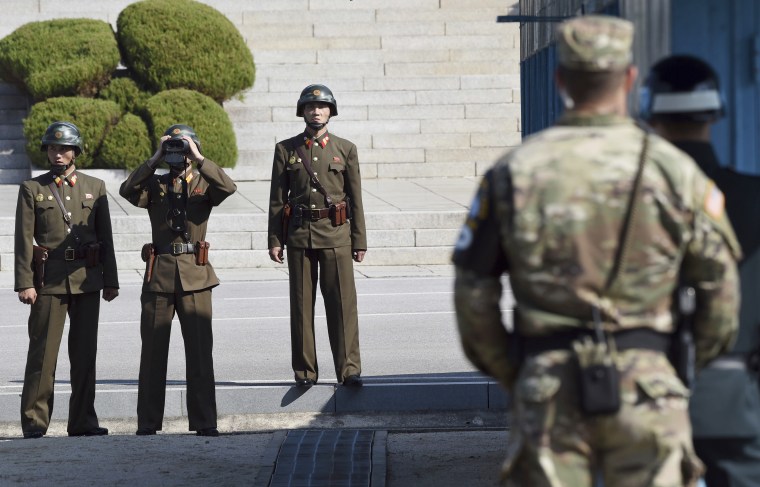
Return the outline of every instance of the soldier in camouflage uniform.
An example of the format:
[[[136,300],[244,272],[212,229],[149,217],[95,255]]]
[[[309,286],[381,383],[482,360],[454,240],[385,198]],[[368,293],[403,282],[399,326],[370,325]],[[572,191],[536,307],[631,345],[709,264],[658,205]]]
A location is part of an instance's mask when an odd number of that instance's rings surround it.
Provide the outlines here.
[[[510,393],[513,408],[508,453],[502,472],[508,486],[590,486],[599,475],[607,486],[663,486],[694,485],[704,468],[693,450],[687,406],[688,392],[665,355],[674,326],[673,297],[680,280],[696,289],[697,305],[694,322],[697,366],[730,348],[737,328],[738,284],[736,264],[740,251],[724,212],[722,193],[704,176],[691,159],[654,134],[648,134],[628,118],[626,100],[638,72],[631,63],[632,25],[624,20],[596,15],[568,20],[557,29],[558,67],[556,82],[569,108],[556,125],[534,136],[497,162],[484,178],[455,248],[455,303],[464,352],[480,370],[495,377]],[[593,338],[610,346],[606,356],[619,375],[618,409],[605,414],[591,414],[581,409],[579,358],[574,345]],[[516,304],[512,331],[503,326],[499,305],[502,273],[508,273]],[[643,167],[639,184],[635,184],[638,167]],[[631,207],[630,224],[623,224]],[[638,198],[630,197],[638,185]],[[621,238],[627,226],[630,237]]]

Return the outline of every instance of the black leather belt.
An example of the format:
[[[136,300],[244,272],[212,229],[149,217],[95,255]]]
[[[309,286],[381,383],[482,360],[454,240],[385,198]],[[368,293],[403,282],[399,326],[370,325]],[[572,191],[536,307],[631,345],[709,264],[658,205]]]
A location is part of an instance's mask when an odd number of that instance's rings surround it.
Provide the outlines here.
[[[192,254],[196,251],[193,243],[173,243],[166,246],[154,246],[154,250],[156,254],[169,254],[173,255],[188,254]]]
[[[645,349],[665,353],[669,351],[671,335],[657,332],[650,328],[634,328],[616,332],[611,335],[615,342],[618,351],[633,349]],[[555,350],[572,350],[572,342],[587,336],[594,338],[595,332],[590,329],[578,329],[545,336],[521,336],[523,348],[526,355],[533,356],[545,352]]]
[[[48,250],[48,259],[58,260],[62,260],[71,261],[85,259],[86,257],[86,249],[80,247],[75,249],[73,248],[59,248],[52,250]]]

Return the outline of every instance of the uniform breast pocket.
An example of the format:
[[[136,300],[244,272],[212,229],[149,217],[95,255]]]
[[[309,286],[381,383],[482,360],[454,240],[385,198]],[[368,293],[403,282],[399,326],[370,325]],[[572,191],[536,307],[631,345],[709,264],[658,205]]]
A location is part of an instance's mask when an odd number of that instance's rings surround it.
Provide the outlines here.
[[[341,173],[345,171],[345,164],[341,162],[338,162],[334,161],[329,163],[329,170],[332,172],[337,173]]]
[[[81,202],[82,208],[82,221],[87,221],[93,217],[94,211],[94,200],[85,200]]]
[[[48,223],[52,222],[55,218],[61,218],[61,213],[55,201],[46,201],[38,202],[35,205],[35,211],[36,219],[42,222]]]

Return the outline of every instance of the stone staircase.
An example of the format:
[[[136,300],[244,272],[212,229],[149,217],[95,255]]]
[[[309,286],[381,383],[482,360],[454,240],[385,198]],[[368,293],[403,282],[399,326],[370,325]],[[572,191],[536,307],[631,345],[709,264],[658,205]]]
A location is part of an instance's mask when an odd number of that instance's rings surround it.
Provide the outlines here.
[[[301,90],[310,83],[324,83],[334,91],[340,114],[330,122],[331,131],[357,144],[364,179],[451,179],[474,178],[483,174],[500,154],[520,143],[519,26],[495,22],[497,17],[516,9],[515,0],[247,0],[206,0],[208,4],[223,12],[237,27],[252,50],[256,66],[255,86],[224,106],[234,124],[239,153],[238,165],[228,173],[239,182],[266,182],[270,177],[274,144],[303,130],[303,121],[295,117],[295,105]],[[387,242],[388,257],[374,263],[441,263],[448,260],[453,234],[462,221],[463,206],[454,205],[435,218],[436,227],[429,227],[429,216],[380,218],[368,217],[380,242]],[[131,1],[117,0],[49,2],[10,0],[3,2],[4,15],[0,19],[0,38],[24,23],[62,17],[94,17],[115,24],[119,13]],[[9,85],[0,83],[0,184],[16,184],[30,176],[21,127],[28,105],[27,98]],[[259,263],[267,242],[256,233],[266,228],[262,214],[247,219],[230,217],[229,228],[255,224],[248,237],[236,236],[242,248],[230,250],[229,266]],[[117,239],[128,246],[122,250],[132,259],[147,227],[142,223],[133,227],[129,217],[115,217],[114,230],[125,233]],[[446,237],[434,243],[416,233],[428,229]],[[124,179],[120,171],[100,175],[111,182]],[[0,246],[3,263],[13,247]],[[0,245],[7,241],[7,230],[1,229]],[[226,232],[227,224],[220,221],[220,232]],[[392,236],[413,235],[394,241]],[[15,204],[14,197],[3,204]]]

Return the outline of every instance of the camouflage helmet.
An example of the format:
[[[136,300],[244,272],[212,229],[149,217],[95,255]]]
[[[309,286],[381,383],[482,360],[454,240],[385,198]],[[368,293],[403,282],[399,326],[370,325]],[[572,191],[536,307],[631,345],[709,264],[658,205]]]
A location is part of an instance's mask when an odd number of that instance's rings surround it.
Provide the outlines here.
[[[308,103],[320,102],[328,104],[331,109],[330,116],[338,116],[337,103],[332,92],[327,86],[320,84],[312,84],[303,89],[297,103],[297,117],[303,117],[303,106]]]
[[[623,70],[632,63],[632,45],[634,33],[634,25],[630,21],[615,17],[600,15],[588,15],[570,19],[561,23],[556,30],[557,54],[559,64],[566,68],[580,71],[597,72]]]
[[[659,117],[667,117],[668,119],[698,122],[714,122],[724,114],[724,104],[720,93],[718,76],[711,66],[701,59],[688,55],[673,55],[660,60],[652,67],[640,91],[640,114],[643,119],[648,120]]]
[[[80,155],[83,150],[83,139],[77,126],[72,123],[61,121],[56,121],[49,125],[44,134],[41,140],[41,151],[47,151],[48,145],[52,145],[73,146],[76,156]]]
[[[164,136],[171,136],[171,139],[178,139],[185,135],[190,137],[196,145],[200,153],[201,149],[201,143],[198,137],[193,128],[187,125],[181,124],[176,124],[171,126],[164,132]]]

